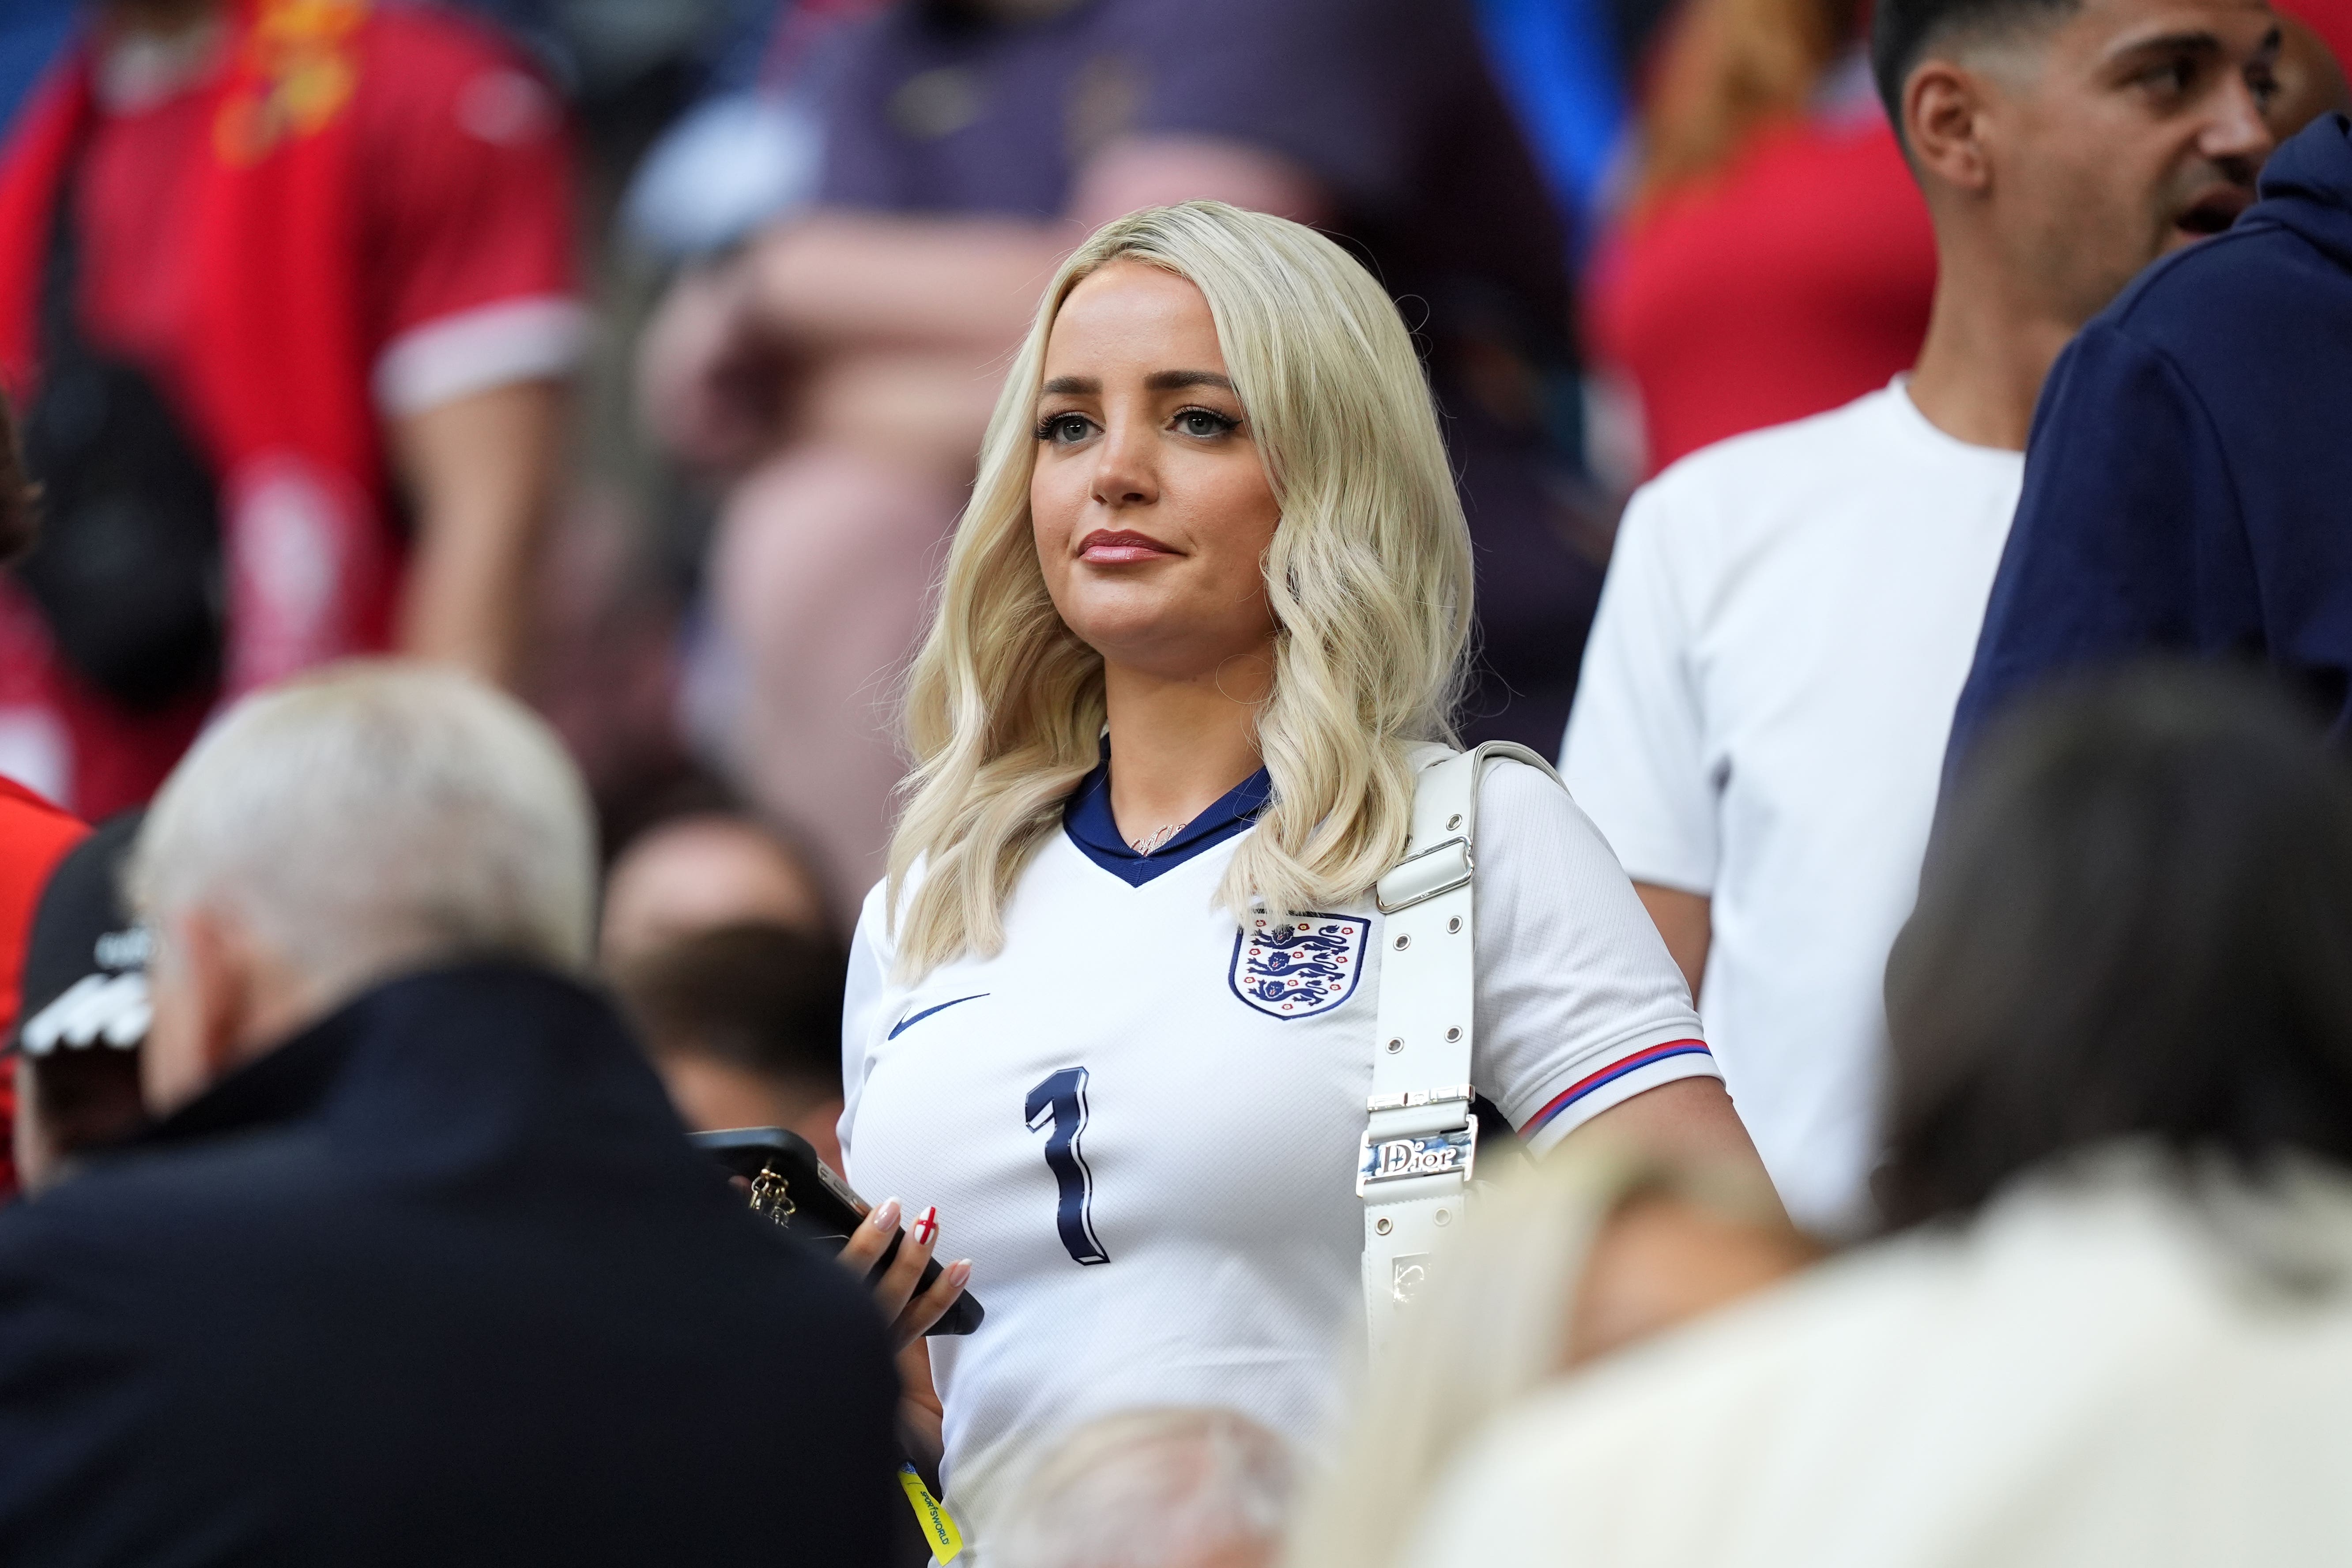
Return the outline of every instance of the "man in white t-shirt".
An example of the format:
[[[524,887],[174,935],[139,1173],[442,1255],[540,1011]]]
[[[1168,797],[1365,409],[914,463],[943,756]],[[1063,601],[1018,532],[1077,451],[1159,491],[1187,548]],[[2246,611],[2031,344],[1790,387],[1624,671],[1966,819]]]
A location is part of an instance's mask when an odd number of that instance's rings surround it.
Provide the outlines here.
[[[2263,121],[2279,32],[2263,0],[1883,0],[1874,23],[1873,68],[1934,217],[1940,276],[1929,331],[1914,373],[1841,410],[1718,444],[1675,465],[1636,495],[1626,514],[1588,650],[1562,765],[1573,793],[1618,854],[1691,984],[1727,1086],[1794,1218],[1824,1231],[1853,1228],[1866,1218],[1885,953],[1912,904],[1950,721],[2021,486],[2025,441],[2042,377],[2067,339],[2155,257],[2227,226],[2246,205],[2273,138]]]

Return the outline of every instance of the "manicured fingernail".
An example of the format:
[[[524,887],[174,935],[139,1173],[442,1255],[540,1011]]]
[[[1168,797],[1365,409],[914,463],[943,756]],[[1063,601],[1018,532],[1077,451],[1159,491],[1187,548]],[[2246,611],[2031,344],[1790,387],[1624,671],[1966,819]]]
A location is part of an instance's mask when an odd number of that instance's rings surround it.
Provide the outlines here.
[[[943,1271],[942,1278],[950,1288],[960,1289],[969,1281],[972,1266],[971,1260],[965,1259],[950,1264]]]
[[[868,1223],[877,1230],[887,1232],[896,1229],[902,1212],[902,1205],[899,1199],[893,1197],[887,1199],[874,1209],[868,1218]]]
[[[910,1228],[913,1238],[919,1245],[929,1246],[934,1242],[939,1231],[936,1205],[926,1208],[913,1223]]]

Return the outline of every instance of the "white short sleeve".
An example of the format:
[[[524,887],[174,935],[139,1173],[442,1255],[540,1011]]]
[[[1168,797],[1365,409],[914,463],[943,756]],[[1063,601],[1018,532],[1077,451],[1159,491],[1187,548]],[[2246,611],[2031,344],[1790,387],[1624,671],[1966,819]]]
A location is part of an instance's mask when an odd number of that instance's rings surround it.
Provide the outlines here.
[[[1632,879],[1702,894],[1714,890],[1717,862],[1717,805],[1690,655],[1689,623],[1674,561],[1672,474],[1637,492],[1627,510],[1614,549],[1584,658],[1562,757],[1561,773]]]
[[[1685,1077],[1718,1077],[1682,975],[1602,837],[1569,795],[1534,768],[1505,760],[1488,767],[1480,792],[1476,879],[1477,984],[1475,1079],[1539,1152],[1592,1117],[1647,1089]]]

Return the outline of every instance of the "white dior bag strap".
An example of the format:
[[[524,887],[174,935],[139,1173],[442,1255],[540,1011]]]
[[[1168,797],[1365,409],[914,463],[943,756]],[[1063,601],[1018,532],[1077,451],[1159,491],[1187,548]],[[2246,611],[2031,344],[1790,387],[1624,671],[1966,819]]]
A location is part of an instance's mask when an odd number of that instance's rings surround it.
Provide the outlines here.
[[[1363,1289],[1372,1353],[1380,1354],[1402,1312],[1428,1277],[1432,1256],[1450,1227],[1461,1222],[1475,1158],[1476,1129],[1471,1112],[1475,985],[1474,874],[1478,784],[1489,761],[1505,757],[1528,763],[1559,783],[1549,762],[1523,746],[1496,742],[1462,753],[1435,744],[1419,749],[1411,831],[1403,857],[1377,881],[1376,903],[1385,919],[1368,1124],[1360,1150],[1356,1188],[1364,1206]]]

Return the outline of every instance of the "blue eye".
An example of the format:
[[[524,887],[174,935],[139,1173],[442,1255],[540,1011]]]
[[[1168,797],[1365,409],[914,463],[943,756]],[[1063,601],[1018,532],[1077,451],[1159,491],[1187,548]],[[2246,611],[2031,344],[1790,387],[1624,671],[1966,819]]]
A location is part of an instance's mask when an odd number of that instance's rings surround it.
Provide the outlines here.
[[[1061,414],[1048,416],[1040,423],[1035,433],[1037,440],[1063,444],[1071,444],[1084,439],[1091,428],[1091,422],[1083,416],[1075,414]]]

